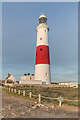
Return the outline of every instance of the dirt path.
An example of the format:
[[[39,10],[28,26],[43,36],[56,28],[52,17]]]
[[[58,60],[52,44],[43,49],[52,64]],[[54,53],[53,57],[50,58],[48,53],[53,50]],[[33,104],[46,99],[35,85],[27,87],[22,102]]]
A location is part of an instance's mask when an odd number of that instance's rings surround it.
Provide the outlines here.
[[[13,96],[8,93],[4,91],[2,91],[2,118],[77,118],[78,113],[77,110],[78,109],[73,108],[75,109],[70,108],[70,109],[63,106],[60,108],[57,106],[50,106],[46,104],[47,105],[43,105],[39,106],[39,104],[37,105],[38,104],[33,101],[22,98],[24,97]]]

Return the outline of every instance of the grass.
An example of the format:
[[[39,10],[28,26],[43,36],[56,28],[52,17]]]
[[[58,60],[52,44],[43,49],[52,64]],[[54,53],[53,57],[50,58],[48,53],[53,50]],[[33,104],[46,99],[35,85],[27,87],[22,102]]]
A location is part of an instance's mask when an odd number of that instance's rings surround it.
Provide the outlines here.
[[[1,89],[11,95],[15,96],[18,97],[16,96],[23,98],[30,100],[34,100],[36,99],[32,99],[27,96],[23,96],[21,93],[20,95],[16,93],[3,89]]]
[[[18,89],[16,90],[18,91],[19,90],[23,91],[24,89],[29,96],[29,93],[31,90],[32,94],[39,96],[37,95],[41,94],[43,96],[56,98],[60,97],[60,96],[64,98],[62,99],[74,100],[78,100],[78,96],[79,98],[78,93],[78,88],[61,88],[49,87],[37,86],[31,85],[33,86],[27,85],[23,85],[25,86],[15,86],[14,88]],[[65,102],[67,101],[63,101],[63,104],[67,104],[71,106],[78,106],[78,102],[70,101]],[[46,102],[56,104],[58,104],[58,101],[54,100],[52,100],[41,98],[42,102]],[[32,99],[38,101],[38,98],[36,97],[32,97]],[[16,95],[17,93],[16,94],[11,92],[11,93]],[[29,98],[28,95],[27,98]]]

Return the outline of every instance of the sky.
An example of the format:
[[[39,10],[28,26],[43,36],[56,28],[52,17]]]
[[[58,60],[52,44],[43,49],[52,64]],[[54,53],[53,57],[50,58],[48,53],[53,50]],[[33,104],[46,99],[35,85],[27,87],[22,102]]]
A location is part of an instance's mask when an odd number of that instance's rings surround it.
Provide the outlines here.
[[[63,82],[78,81],[78,75],[77,77],[78,71],[78,3],[76,2],[71,3],[65,2],[54,2],[50,3],[44,2],[36,3],[38,2],[17,2],[9,3],[11,2],[7,2],[2,4],[2,51],[3,65],[2,63],[3,79],[5,79],[6,78],[8,73],[10,73],[15,76],[17,80],[20,80],[20,76],[23,76],[25,72],[26,73],[34,73],[35,69],[35,65],[36,45],[37,35],[36,28],[38,24],[38,18],[41,14],[45,14],[47,17],[47,24],[49,27],[49,41],[50,59],[51,81],[56,82]]]

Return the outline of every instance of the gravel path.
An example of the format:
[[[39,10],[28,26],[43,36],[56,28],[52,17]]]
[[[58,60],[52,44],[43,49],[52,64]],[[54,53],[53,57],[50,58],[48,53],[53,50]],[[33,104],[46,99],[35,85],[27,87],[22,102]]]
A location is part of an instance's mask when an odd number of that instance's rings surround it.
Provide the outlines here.
[[[34,102],[35,101],[25,99],[25,98],[17,96],[13,96],[8,93],[4,91],[2,91],[2,118],[77,118],[77,114],[78,115],[77,109],[73,108],[69,107],[71,108],[63,106],[60,108],[57,106],[53,106],[46,104],[42,105],[41,103],[41,105]]]

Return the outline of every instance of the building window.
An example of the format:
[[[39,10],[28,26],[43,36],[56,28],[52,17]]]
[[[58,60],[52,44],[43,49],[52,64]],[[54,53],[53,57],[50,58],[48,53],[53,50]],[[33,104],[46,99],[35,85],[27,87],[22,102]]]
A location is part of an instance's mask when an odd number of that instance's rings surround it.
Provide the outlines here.
[[[40,37],[40,40],[42,40],[42,37]]]

